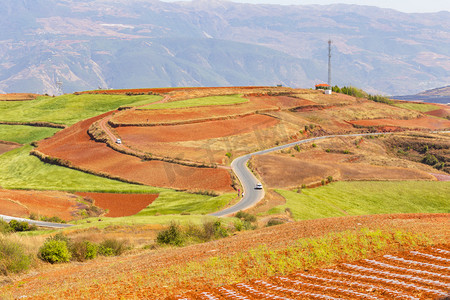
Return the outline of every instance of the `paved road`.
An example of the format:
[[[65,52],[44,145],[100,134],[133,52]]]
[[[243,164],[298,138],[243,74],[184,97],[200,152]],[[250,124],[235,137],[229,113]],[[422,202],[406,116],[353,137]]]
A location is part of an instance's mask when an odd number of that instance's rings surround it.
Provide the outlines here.
[[[20,222],[26,222],[31,225],[35,225],[40,227],[57,228],[65,228],[73,226],[75,226],[71,224],[67,224],[55,223],[39,221],[21,218],[13,217],[4,215],[0,215],[0,218],[7,222],[9,222],[12,220],[16,220]]]
[[[233,206],[218,212],[211,214],[212,216],[223,217],[231,215],[241,210],[245,210],[254,206],[265,197],[264,189],[260,190],[255,189],[255,186],[259,181],[247,167],[248,160],[254,155],[260,155],[291,147],[299,144],[306,143],[322,139],[337,137],[346,137],[363,136],[374,135],[391,134],[389,133],[363,133],[361,134],[331,135],[327,136],[322,136],[298,141],[264,150],[245,155],[235,159],[231,165],[232,169],[242,184],[244,191],[244,196],[240,202]]]

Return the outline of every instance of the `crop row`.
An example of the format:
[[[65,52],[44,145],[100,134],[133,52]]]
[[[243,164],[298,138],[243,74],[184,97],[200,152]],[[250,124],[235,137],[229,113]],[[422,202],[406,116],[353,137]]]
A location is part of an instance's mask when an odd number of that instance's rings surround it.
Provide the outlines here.
[[[367,259],[354,263],[342,263],[333,268],[321,269],[313,271],[298,273],[288,276],[276,276],[263,280],[254,280],[194,293],[189,293],[176,299],[299,299],[414,299],[449,297],[450,277],[448,273],[450,258],[450,251],[444,249],[432,248],[427,252],[412,251],[399,256],[386,255],[377,259]],[[434,262],[432,263],[422,262],[421,258]],[[433,254],[438,252],[440,256]]]

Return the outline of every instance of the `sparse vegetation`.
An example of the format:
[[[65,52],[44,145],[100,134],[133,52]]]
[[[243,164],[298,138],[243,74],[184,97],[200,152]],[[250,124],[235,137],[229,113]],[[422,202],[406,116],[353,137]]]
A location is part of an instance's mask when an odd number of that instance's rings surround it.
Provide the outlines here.
[[[25,271],[29,269],[31,265],[32,260],[31,255],[25,252],[25,247],[17,241],[11,240],[0,234],[0,274],[5,275],[12,273],[17,273]]]

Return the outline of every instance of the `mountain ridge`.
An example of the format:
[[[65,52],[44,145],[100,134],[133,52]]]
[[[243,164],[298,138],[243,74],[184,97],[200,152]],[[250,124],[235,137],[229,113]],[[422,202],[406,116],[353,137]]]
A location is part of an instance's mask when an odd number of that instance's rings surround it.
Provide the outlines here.
[[[56,81],[63,82],[62,92],[67,93],[86,89],[103,88],[128,88],[168,86],[267,85],[281,84],[294,87],[311,87],[327,79],[327,42],[330,37],[333,41],[333,84],[358,86],[372,93],[391,94],[410,94],[449,84],[450,58],[447,50],[450,46],[450,12],[409,14],[393,10],[354,5],[262,5],[216,1],[171,2],[151,1],[37,1],[24,0],[12,2],[3,0],[1,12],[4,17],[0,24],[0,92],[30,92],[55,94],[59,92]],[[182,47],[175,44],[178,38]],[[125,77],[136,80],[121,80]]]

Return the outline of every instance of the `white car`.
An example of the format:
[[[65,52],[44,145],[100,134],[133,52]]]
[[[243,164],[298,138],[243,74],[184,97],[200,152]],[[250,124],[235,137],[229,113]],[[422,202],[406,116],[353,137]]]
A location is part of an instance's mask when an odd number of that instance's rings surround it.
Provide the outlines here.
[[[257,183],[255,187],[255,189],[263,189],[263,187],[261,183]]]
[[[121,139],[117,139],[116,142],[118,144],[122,144],[122,143]]]

